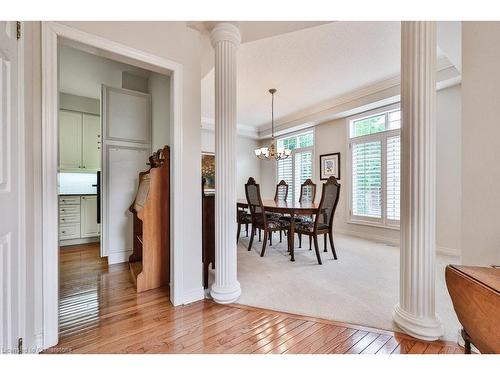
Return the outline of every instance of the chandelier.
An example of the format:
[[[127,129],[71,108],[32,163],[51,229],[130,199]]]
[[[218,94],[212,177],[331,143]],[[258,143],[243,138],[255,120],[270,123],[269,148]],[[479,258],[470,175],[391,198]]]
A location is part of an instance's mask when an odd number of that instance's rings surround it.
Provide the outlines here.
[[[268,91],[272,96],[271,110],[272,120],[272,133],[271,142],[269,147],[265,147],[259,148],[254,150],[255,154],[259,159],[266,160],[270,160],[274,159],[279,161],[287,158],[291,155],[291,150],[281,147],[276,147],[276,144],[274,134],[274,95],[277,90],[273,88]]]

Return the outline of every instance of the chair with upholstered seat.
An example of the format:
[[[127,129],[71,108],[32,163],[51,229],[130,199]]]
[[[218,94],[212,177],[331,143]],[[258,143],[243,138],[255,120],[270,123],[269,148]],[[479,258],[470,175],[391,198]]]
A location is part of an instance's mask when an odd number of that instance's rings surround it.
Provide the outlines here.
[[[247,210],[238,208],[237,211],[237,241],[238,243],[240,237],[241,231],[241,226],[245,224],[246,237],[248,237],[248,225],[251,224],[251,216],[249,212]]]
[[[288,196],[289,186],[286,182],[285,180],[280,180],[278,184],[276,186],[274,200],[277,201],[286,201]],[[266,213],[268,219],[276,220],[280,220],[284,217],[282,214],[274,213]],[[272,232],[269,237],[269,241],[271,246],[272,246]],[[280,244],[282,241],[282,231],[280,231]],[[260,233],[259,231],[259,242],[260,240]]]
[[[245,186],[245,191],[248,205],[250,210],[252,228],[251,231],[251,235],[248,249],[250,252],[253,242],[253,240],[257,230],[264,230],[264,237],[262,243],[261,257],[264,257],[268,236],[277,231],[288,230],[289,226],[288,222],[273,218],[266,215],[262,201],[259,186],[251,176]]]
[[[286,182],[285,180],[280,180],[276,187],[274,199],[276,201],[280,200],[282,201],[286,201],[288,196],[289,186]]]
[[[299,200],[300,203],[307,202],[314,202],[316,194],[316,184],[310,179],[306,179],[301,185]],[[307,221],[312,222],[312,216],[305,216],[301,215],[295,217],[295,222]],[[301,248],[302,242],[302,238],[299,233],[299,248]],[[309,249],[310,251],[312,248],[312,238],[310,237]],[[285,217],[282,219],[290,220],[290,217]],[[326,244],[325,247],[326,249]]]
[[[301,235],[306,235],[314,239],[314,245],[317,258],[319,264],[322,264],[317,238],[320,234],[328,235],[330,244],[334,258],[337,259],[337,256],[334,244],[333,235],[333,219],[340,195],[340,185],[332,175],[323,185],[321,200],[319,204],[318,211],[313,221],[302,221],[295,223],[295,232]]]

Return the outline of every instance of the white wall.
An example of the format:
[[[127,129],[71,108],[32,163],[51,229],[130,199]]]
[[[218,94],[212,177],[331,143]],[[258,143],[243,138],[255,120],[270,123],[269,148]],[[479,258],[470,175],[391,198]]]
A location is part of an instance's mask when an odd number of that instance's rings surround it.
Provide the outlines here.
[[[60,43],[59,56],[59,61],[60,65],[59,74],[59,83],[60,91],[66,93],[89,98],[100,99],[101,91],[101,84],[117,88],[122,87],[122,77],[124,72],[128,72],[147,76],[148,72],[142,69],[118,62],[64,45]]]
[[[458,255],[460,251],[461,216],[460,212],[461,202],[461,133],[460,129],[461,117],[461,90],[459,85],[438,91],[437,96],[437,189],[436,193],[437,207],[436,229],[437,251],[444,253],[452,253]],[[316,200],[321,199],[321,184],[325,182],[319,179],[319,155],[336,152],[341,152],[341,195],[334,221],[336,231],[384,242],[395,244],[399,244],[400,234],[399,230],[381,228],[357,224],[348,224],[348,205],[347,194],[350,177],[346,170],[347,152],[347,130],[346,119],[342,118],[321,124],[315,127],[314,181],[318,186]],[[272,198],[274,194],[276,162],[261,161],[261,190],[264,197]],[[263,141],[264,145],[270,141]]]
[[[201,196],[199,192],[201,174],[200,169],[200,102],[200,44],[198,32],[187,27],[185,22],[65,22],[68,26],[177,62],[183,66],[183,104],[182,109],[183,139],[182,148],[183,152],[182,181],[184,197],[182,204],[186,213],[183,219],[183,283],[184,295],[180,298],[186,302],[203,297],[201,262]],[[40,340],[42,327],[41,300],[42,295],[41,262],[41,195],[41,129],[41,28],[39,22],[25,22],[24,27],[25,49],[26,54],[25,67],[28,78],[26,82],[26,163],[27,167],[26,214],[28,231],[26,241],[28,266],[26,288],[28,292],[26,346],[32,346]]]
[[[170,145],[170,99],[170,77],[156,73],[151,73],[149,80],[149,91],[152,96],[152,147],[154,151],[166,145]]]
[[[437,92],[436,120],[437,136],[436,147],[436,239],[438,252],[460,255],[461,247],[461,233],[462,229],[461,220],[461,203],[462,165],[461,161],[462,155],[462,138],[461,125],[462,91],[461,86],[457,85]]]
[[[237,166],[236,190],[238,198],[245,198],[245,191],[244,186],[250,176],[256,179],[259,179],[261,174],[260,167],[260,161],[255,157],[254,150],[255,148],[259,147],[259,141],[239,135],[237,135],[236,148],[237,152],[236,156]],[[201,129],[201,138],[202,152],[208,152],[215,153],[215,134],[212,130]]]
[[[100,100],[92,98],[84,97],[71,94],[63,93],[59,93],[59,108],[63,109],[100,115]]]
[[[99,100],[101,95],[101,84],[113,87],[122,88],[149,93],[151,94],[152,106],[152,149],[156,150],[170,143],[170,77],[95,55],[61,44],[59,57],[60,67],[59,75],[60,79],[60,104],[61,108],[76,110],[75,107],[82,107],[81,111],[95,113],[90,110],[94,108],[94,101]],[[98,114],[100,114],[99,102],[97,102]],[[68,108],[69,105],[75,108]]]
[[[462,263],[470,265],[483,265],[500,264],[500,152],[500,128],[499,124],[500,112],[499,98],[500,76],[500,22],[462,22],[462,49],[463,54],[462,75],[462,101],[463,105],[462,144]]]

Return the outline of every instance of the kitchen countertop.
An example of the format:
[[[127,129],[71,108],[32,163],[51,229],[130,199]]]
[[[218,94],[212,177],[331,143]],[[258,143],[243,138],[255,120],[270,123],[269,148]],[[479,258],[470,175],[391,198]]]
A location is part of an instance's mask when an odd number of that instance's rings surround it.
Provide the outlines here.
[[[70,194],[58,194],[58,196],[93,196],[98,194],[96,193],[86,193],[80,194],[76,193],[72,193]]]

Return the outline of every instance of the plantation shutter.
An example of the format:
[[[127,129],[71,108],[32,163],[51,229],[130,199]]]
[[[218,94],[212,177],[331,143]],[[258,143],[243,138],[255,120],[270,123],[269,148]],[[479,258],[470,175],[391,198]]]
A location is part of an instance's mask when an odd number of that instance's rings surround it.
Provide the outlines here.
[[[289,186],[289,190],[287,200],[289,202],[293,201],[292,200],[293,172],[293,159],[294,158],[290,157],[289,158],[282,160],[278,161],[278,182],[282,180],[286,180],[285,181]]]
[[[393,136],[387,137],[387,170],[386,177],[387,175],[386,198],[387,205],[386,212],[386,216],[388,220],[400,220],[400,135]]]
[[[295,165],[294,188],[294,200],[299,202],[301,187],[302,183],[307,179],[312,179],[312,152],[310,149],[309,151],[297,152],[295,154]],[[289,199],[290,197],[290,191],[289,193]]]
[[[352,215],[376,218],[382,218],[382,154],[382,142],[378,140],[368,142],[352,143]]]

